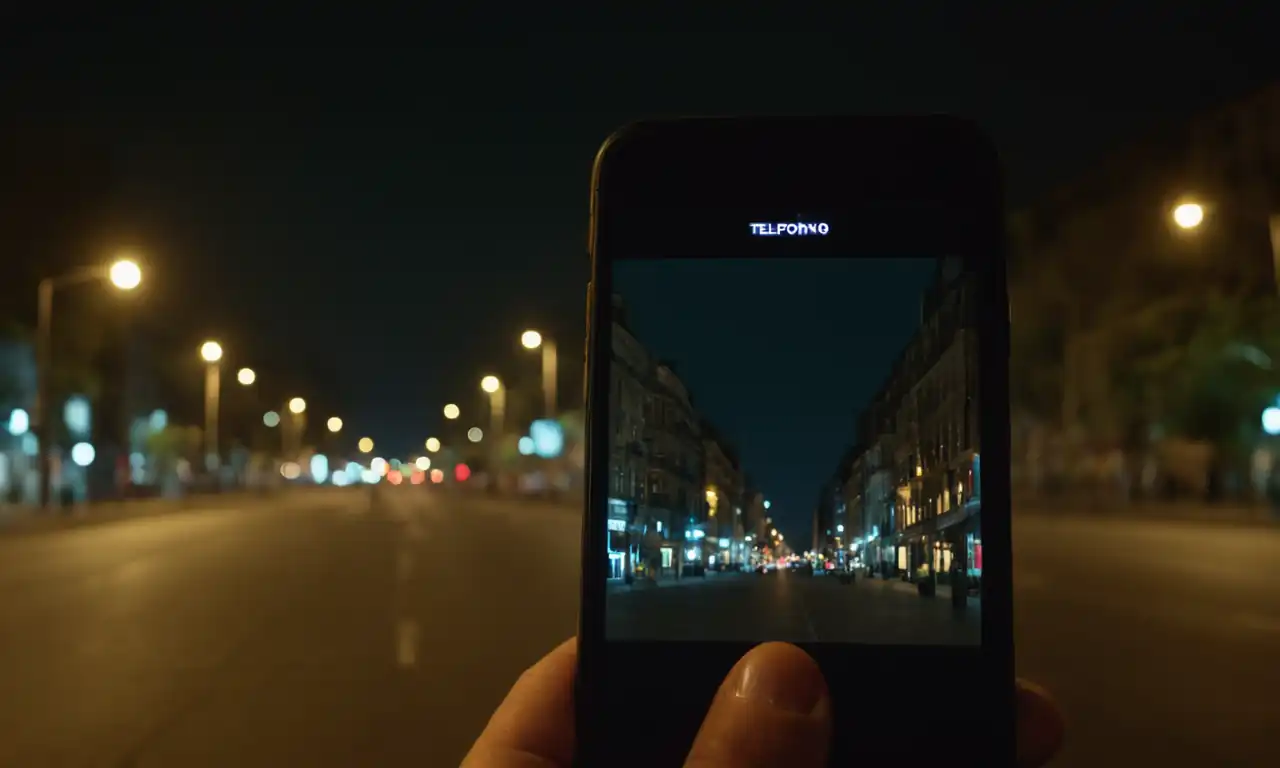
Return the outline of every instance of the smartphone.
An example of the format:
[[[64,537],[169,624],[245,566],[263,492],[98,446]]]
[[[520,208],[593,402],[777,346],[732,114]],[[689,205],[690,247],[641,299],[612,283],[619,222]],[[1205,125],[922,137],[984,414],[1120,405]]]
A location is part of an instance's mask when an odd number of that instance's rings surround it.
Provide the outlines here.
[[[957,118],[924,116],[694,119],[635,123],[610,136],[597,155],[592,180],[587,357],[587,460],[577,694],[578,755],[583,765],[679,765],[725,675],[752,645],[775,640],[797,643],[817,661],[828,680],[836,722],[831,764],[1012,765],[1015,756],[1009,466],[1008,331],[1003,197],[998,155],[976,127]]]

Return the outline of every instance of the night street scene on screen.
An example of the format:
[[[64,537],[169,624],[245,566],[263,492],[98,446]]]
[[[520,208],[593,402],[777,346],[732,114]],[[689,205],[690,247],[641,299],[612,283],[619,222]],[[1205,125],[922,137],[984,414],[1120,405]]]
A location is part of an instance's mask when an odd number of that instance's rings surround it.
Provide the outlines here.
[[[614,265],[610,372],[606,635],[611,640],[760,642],[769,640],[904,645],[979,645],[982,562],[978,335],[974,277],[955,258],[754,259],[622,261]]]

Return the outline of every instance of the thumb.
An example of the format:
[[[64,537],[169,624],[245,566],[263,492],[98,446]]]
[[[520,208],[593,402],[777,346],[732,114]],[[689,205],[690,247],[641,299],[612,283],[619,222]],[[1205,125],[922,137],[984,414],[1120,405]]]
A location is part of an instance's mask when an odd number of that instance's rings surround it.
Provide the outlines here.
[[[738,662],[718,691],[686,761],[686,768],[774,768],[782,764],[799,768],[825,766],[831,730],[830,704],[826,683],[815,661],[798,647],[783,643],[769,643],[754,648]]]

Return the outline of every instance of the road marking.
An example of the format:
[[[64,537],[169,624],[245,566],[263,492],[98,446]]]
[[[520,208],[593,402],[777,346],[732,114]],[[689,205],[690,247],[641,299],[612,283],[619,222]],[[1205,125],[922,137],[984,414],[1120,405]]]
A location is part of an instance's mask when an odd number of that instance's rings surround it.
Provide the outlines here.
[[[418,628],[416,622],[410,619],[404,619],[398,622],[396,636],[396,649],[397,665],[406,668],[416,668],[418,652]]]

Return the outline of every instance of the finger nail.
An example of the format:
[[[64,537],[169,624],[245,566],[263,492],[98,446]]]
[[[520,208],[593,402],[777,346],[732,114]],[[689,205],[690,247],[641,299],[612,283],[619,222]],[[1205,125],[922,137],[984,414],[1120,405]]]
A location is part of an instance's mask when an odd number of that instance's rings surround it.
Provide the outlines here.
[[[768,658],[762,654],[752,654],[741,667],[735,690],[737,697],[765,704],[784,711],[806,715],[812,713],[824,698],[825,686],[820,673],[812,662],[807,665],[781,665],[769,662]]]

